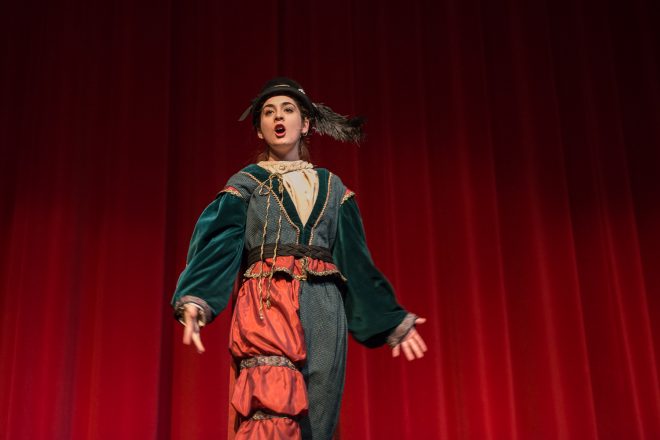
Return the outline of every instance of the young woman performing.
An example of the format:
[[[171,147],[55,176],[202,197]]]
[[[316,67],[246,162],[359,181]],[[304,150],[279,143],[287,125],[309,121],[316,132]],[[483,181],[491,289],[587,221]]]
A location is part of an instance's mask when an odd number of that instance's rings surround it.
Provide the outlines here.
[[[258,137],[264,141],[265,149],[258,162],[245,168],[230,178],[226,186],[202,213],[193,233],[185,269],[180,276],[172,302],[178,319],[185,325],[183,341],[196,347],[200,353],[205,350],[200,338],[200,327],[211,322],[228,304],[237,274],[241,271],[242,283],[236,299],[230,332],[230,351],[240,372],[230,400],[241,419],[235,439],[331,439],[336,425],[343,390],[348,330],[358,342],[371,348],[389,343],[396,358],[402,350],[408,360],[422,357],[427,348],[414,326],[426,321],[406,311],[397,303],[391,286],[375,266],[367,248],[361,219],[354,195],[337,176],[308,162],[307,138],[313,130],[341,141],[358,142],[362,136],[360,119],[346,119],[323,105],[313,103],[297,82],[287,78],[275,78],[266,84],[240,119],[250,115]]]

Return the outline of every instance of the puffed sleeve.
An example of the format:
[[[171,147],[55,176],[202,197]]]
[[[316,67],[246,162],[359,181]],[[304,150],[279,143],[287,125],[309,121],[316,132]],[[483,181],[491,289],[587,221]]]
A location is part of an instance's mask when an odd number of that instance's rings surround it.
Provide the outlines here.
[[[345,295],[345,306],[349,330],[358,342],[369,347],[376,347],[390,341],[393,333],[407,332],[411,326],[405,325],[404,320],[409,321],[408,312],[401,307],[396,300],[392,286],[374,264],[367,246],[362,220],[354,197],[350,197],[339,206],[338,228],[333,249],[333,259],[347,280],[347,287]],[[409,327],[403,330],[402,325]]]
[[[202,323],[207,323],[214,319],[227,305],[231,295],[237,274],[240,269],[244,240],[247,204],[238,192],[224,191],[203,211],[194,229],[189,248],[186,266],[179,278],[172,302],[177,312],[176,317],[180,319],[181,305],[193,302],[203,313]]]

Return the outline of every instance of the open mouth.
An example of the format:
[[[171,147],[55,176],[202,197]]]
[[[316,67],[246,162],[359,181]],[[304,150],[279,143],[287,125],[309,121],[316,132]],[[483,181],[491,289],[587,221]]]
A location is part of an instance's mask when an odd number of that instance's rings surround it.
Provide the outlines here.
[[[276,136],[281,137],[285,135],[286,129],[284,125],[282,124],[276,124],[274,129]]]

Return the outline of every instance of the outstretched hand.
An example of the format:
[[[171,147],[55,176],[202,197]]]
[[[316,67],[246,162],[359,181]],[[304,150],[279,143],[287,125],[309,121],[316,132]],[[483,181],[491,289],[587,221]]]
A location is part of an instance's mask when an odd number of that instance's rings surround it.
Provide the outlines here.
[[[407,360],[411,361],[417,358],[422,358],[427,350],[427,347],[423,339],[414,326],[401,341],[401,342],[392,348],[392,356],[397,358],[402,350]],[[426,322],[426,318],[417,318],[415,321],[415,326]]]
[[[193,343],[200,354],[206,351],[202,343],[200,333],[200,327],[198,323],[198,317],[199,311],[197,307],[191,304],[184,304],[184,325],[185,325],[183,337],[183,343],[186,345]]]

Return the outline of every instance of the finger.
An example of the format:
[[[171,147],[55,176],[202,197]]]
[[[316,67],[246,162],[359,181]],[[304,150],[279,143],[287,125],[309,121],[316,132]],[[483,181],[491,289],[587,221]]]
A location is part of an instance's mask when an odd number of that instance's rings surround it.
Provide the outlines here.
[[[193,331],[193,323],[194,323],[193,319],[190,315],[189,313],[185,312],[184,317],[184,321],[185,328],[184,326],[183,343],[186,345],[190,345],[191,343]]]
[[[192,340],[192,329],[188,326],[184,328],[183,340],[183,344],[188,345],[190,345]]]
[[[426,322],[427,320],[424,318],[417,318],[415,321],[416,326],[418,324],[422,324]]]
[[[402,351],[403,351],[406,358],[406,359],[410,361],[414,359],[414,356],[407,342],[403,342],[400,344]]]
[[[413,353],[417,358],[421,358],[424,356],[423,352],[417,343],[415,339],[410,339],[412,340],[407,341]]]
[[[427,347],[420,334],[413,327],[403,340],[414,340],[423,352],[427,351]]]
[[[425,345],[425,342],[421,336],[417,331],[413,337],[424,353],[425,352],[428,350],[426,343]]]
[[[393,347],[392,352],[392,357],[398,357],[400,353],[400,349],[399,345],[397,345]]]
[[[201,340],[201,334],[200,336],[199,326],[195,323],[196,330],[192,332],[192,340],[199,354],[205,352],[205,349],[203,344]]]

